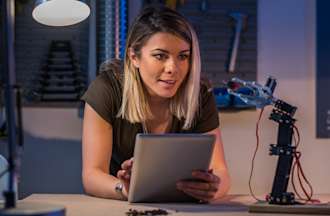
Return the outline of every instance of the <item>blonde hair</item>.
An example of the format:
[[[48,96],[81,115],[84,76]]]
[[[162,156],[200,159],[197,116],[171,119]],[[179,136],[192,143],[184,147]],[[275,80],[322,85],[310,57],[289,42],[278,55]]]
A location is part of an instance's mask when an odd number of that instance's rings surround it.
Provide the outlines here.
[[[180,119],[184,119],[183,129],[188,129],[193,126],[199,107],[200,75],[201,71],[201,65],[199,45],[196,33],[190,24],[178,13],[168,8],[153,8],[145,8],[142,13],[135,19],[128,36],[125,52],[124,67],[124,78],[122,104],[117,116],[125,119],[132,123],[143,123],[147,120],[153,118],[147,99],[147,91],[144,86],[138,70],[131,61],[129,55],[130,49],[133,49],[134,53],[139,57],[141,49],[148,39],[154,34],[160,32],[167,32],[177,36],[187,41],[190,45],[191,52],[189,72],[176,93],[170,100],[169,107],[170,113]]]

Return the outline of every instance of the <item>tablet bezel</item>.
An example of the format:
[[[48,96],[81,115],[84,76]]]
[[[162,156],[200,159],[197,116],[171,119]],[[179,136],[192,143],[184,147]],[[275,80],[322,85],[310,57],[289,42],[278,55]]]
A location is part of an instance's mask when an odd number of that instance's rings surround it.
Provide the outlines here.
[[[134,154],[134,163],[133,163],[128,201],[131,202],[195,202],[195,199],[176,189],[176,182],[181,179],[192,179],[191,172],[197,169],[204,170],[208,170],[214,148],[215,136],[210,134],[137,134],[135,143]]]

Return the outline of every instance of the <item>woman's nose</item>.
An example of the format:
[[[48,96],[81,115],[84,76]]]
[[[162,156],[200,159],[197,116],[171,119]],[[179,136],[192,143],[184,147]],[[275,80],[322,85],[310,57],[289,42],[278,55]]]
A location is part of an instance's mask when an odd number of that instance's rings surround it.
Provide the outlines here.
[[[165,72],[169,73],[173,74],[171,73],[176,73],[178,71],[179,67],[178,68],[178,63],[177,61],[173,59],[169,59],[167,63],[166,64],[165,68]]]

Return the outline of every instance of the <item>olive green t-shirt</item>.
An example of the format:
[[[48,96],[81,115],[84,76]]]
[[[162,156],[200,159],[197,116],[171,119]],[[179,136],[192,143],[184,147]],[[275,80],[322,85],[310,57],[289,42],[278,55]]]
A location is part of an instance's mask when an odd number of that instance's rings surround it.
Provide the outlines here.
[[[122,98],[123,73],[121,65],[119,61],[114,61],[102,66],[99,74],[96,78],[90,85],[88,89],[82,97],[82,100],[89,104],[105,121],[112,125],[113,131],[113,145],[112,156],[110,166],[110,173],[115,176],[120,167],[122,162],[132,157],[135,143],[135,138],[137,133],[143,133],[143,128],[141,123],[137,123],[133,124],[124,119],[116,116],[121,106]],[[187,130],[182,129],[184,122],[173,116],[173,121],[169,133],[204,133],[213,130],[219,126],[219,121],[217,108],[216,108],[214,96],[211,89],[203,82],[201,82],[200,95],[200,109],[196,117],[195,125]]]

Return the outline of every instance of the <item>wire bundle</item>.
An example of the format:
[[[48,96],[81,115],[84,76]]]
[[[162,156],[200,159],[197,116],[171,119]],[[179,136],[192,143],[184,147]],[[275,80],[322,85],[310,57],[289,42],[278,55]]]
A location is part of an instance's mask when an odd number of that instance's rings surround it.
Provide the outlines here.
[[[294,160],[291,171],[291,183],[295,194],[298,196],[299,200],[303,201],[306,203],[312,202],[313,203],[317,203],[320,201],[318,200],[312,199],[313,193],[313,189],[311,184],[307,178],[304,172],[300,161],[301,155],[302,155],[300,151],[295,151],[294,154]],[[259,116],[256,125],[256,146],[252,159],[251,163],[251,167],[249,179],[249,186],[250,194],[255,200],[259,201],[263,201],[256,197],[256,196],[253,191],[252,186],[252,180],[254,169],[254,165],[257,152],[259,148],[260,139],[259,130],[260,121],[264,110],[264,108],[262,108],[259,114]],[[294,125],[293,126],[294,131],[293,135],[296,149],[297,149],[300,143],[300,136],[298,128]],[[304,195],[301,195],[298,191],[298,189],[295,183],[295,182],[296,177],[298,179],[299,185]],[[304,186],[307,185],[308,189]]]

